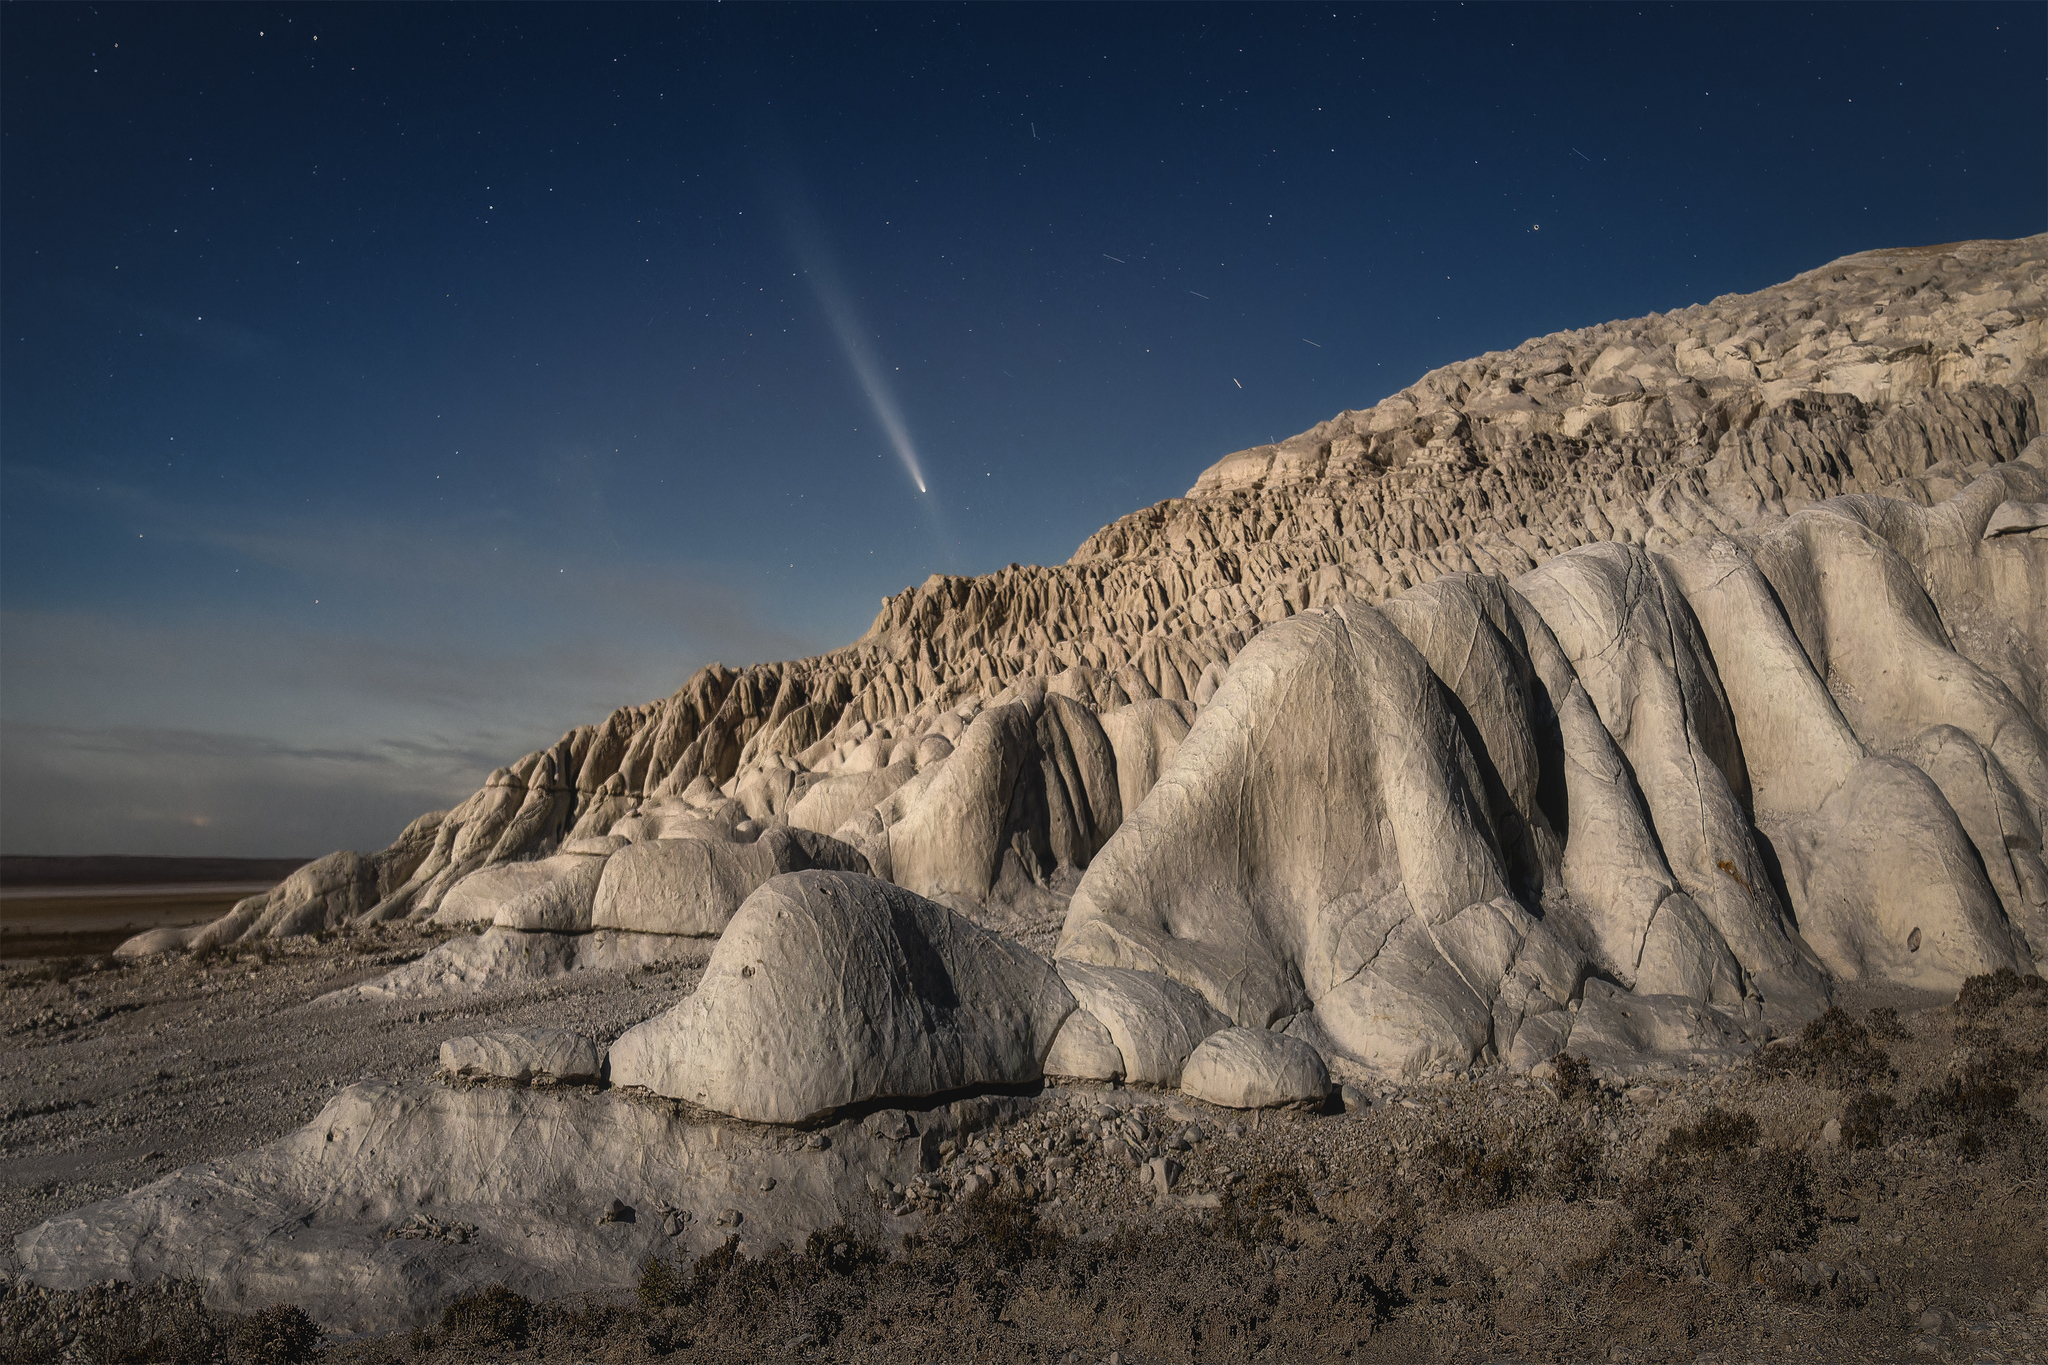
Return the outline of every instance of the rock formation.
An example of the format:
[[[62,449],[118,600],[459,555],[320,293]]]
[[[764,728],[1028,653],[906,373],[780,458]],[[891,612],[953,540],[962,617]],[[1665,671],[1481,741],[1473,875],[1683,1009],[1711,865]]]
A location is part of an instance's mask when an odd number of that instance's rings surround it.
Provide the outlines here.
[[[1638,994],[1689,998],[1751,1023],[1810,1015],[1841,977],[1941,985],[2048,954],[2048,880],[2039,849],[2048,810],[2048,622],[2039,413],[2048,380],[2048,240],[2038,238],[1852,256],[1761,293],[1535,340],[1437,371],[1374,407],[1215,463],[1188,494],[1105,527],[1064,566],[933,581],[888,601],[863,640],[819,659],[699,673],[666,702],[622,710],[502,769],[458,809],[421,818],[381,854],[332,854],[193,937],[200,945],[402,916],[479,921],[519,934],[717,935],[756,887],[804,867],[873,874],[1063,962],[1164,975],[1238,1027],[1288,1028],[1359,1067],[1400,1072],[1512,1056],[1524,1022],[1568,1009],[1590,975]],[[1071,1045],[1132,1079],[1176,1075],[1185,1056],[1159,1056],[1151,1025],[1099,1017],[1120,1062],[1077,1022]]]
[[[611,1047],[611,1080],[688,1100],[698,1106],[756,1122],[795,1123],[876,1098],[922,1097],[980,1086],[1022,1083],[1040,1079],[1042,1059],[1075,1002],[1049,963],[932,902],[876,879],[841,873],[806,872],[775,879],[754,894],[728,927],[697,990],[682,1006],[627,1032]]]
[[[1147,790],[1244,645],[1271,624],[1339,599],[1379,603],[1454,572],[1512,581],[1568,551],[1596,543],[1636,547],[1661,561],[1699,537],[1761,535],[1828,498],[1866,493],[1929,508],[1955,495],[1976,471],[2013,461],[2036,432],[2048,382],[2043,239],[1862,253],[1752,295],[1549,336],[1435,371],[1369,410],[1346,412],[1286,441],[1225,456],[1185,496],[1130,515],[1092,536],[1066,565],[933,580],[889,599],[861,641],[817,658],[743,668],[705,667],[667,700],[621,710],[501,769],[456,810],[420,818],[379,855],[333,854],[204,931],[199,944],[435,913],[466,879],[609,834],[633,840],[695,836],[744,843],[777,822],[906,860],[898,882],[1024,932],[1047,933],[1093,854]],[[2011,658],[1989,672],[2038,721],[2039,630],[2020,627]],[[1983,649],[2013,606],[1978,608],[1976,582],[1939,590],[1941,620],[1988,611]],[[2040,497],[2021,489],[1987,532],[2000,543],[2029,540]],[[940,853],[954,826],[971,847]],[[983,718],[1021,701],[1025,716]],[[972,754],[949,761],[970,730]],[[1062,697],[1048,720],[1037,698]]]
[[[368,989],[407,995],[654,954],[648,943],[722,935],[697,994],[612,1045],[610,1080],[744,1120],[783,1123],[1051,1074],[1172,1087],[1222,1106],[1318,1102],[1334,1076],[1408,1076],[1496,1063],[1528,1070],[1569,1048],[1610,1077],[1723,1063],[1818,1012],[1844,979],[1952,989],[1970,974],[2048,963],[2048,438],[2048,237],[1855,255],[1758,294],[1541,338],[1436,371],[1378,405],[1215,463],[1189,492],[1099,531],[1065,565],[932,580],[888,600],[862,640],[812,660],[699,672],[666,701],[620,711],[500,770],[455,810],[423,817],[378,855],[333,854],[191,938],[198,945],[407,917],[490,924]],[[477,1067],[516,1065],[513,1046],[473,1044]],[[54,1266],[63,1237],[38,1230],[35,1253]]]

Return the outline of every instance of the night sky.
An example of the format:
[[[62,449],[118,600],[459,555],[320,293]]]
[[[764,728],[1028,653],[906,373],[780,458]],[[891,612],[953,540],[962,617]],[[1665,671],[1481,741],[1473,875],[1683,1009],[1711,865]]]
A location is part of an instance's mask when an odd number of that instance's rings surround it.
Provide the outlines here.
[[[665,696],[698,666],[801,656],[857,638],[885,595],[928,576],[1059,560],[1116,515],[1183,492],[1216,457],[1378,401],[1434,366],[1540,334],[1754,290],[1858,249],[2037,233],[2048,227],[2048,7],[2023,6],[1169,7],[14,5],[0,15],[0,848],[9,853],[307,854],[384,845],[413,814],[462,799],[492,769],[621,704]]]

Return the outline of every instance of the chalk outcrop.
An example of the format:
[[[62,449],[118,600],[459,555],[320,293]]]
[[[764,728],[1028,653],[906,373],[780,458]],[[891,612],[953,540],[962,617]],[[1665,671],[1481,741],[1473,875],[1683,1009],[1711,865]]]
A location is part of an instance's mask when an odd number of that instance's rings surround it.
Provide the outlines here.
[[[939,905],[888,883],[855,874],[808,872],[774,878],[748,898],[722,936],[695,994],[674,1009],[627,1032],[610,1048],[611,1079],[615,1085],[638,1086],[737,1118],[770,1123],[799,1123],[853,1104],[1038,1080],[1048,1050],[1075,1001],[1046,962]]]
[[[178,1170],[139,1189],[46,1222],[16,1240],[20,1273],[37,1283],[66,1289],[95,1281],[203,1275],[215,1302],[247,1310],[280,1301],[296,1303],[333,1331],[375,1332],[436,1323],[450,1297],[494,1281],[534,1297],[631,1290],[650,1256],[700,1257],[734,1236],[755,1257],[834,1225],[871,1200],[869,1181],[908,1182],[941,1141],[959,1139],[994,1116],[986,1102],[919,1113],[915,1137],[903,1141],[856,1121],[830,1125],[815,1144],[785,1141],[778,1132],[683,1115],[591,1087],[458,1089],[423,1083],[368,1082],[344,1089],[305,1128],[263,1148]]]
[[[1757,294],[1542,338],[1433,372],[1381,404],[1213,464],[1187,494],[1104,527],[1066,565],[933,580],[889,599],[861,641],[813,660],[698,672],[674,696],[571,732],[375,855],[333,854],[193,937],[205,945],[406,917],[489,926],[355,991],[410,996],[658,960],[717,938],[697,993],[612,1044],[610,1080],[759,1124],[816,1123],[850,1108],[1063,1076],[1163,1087],[1227,1107],[1314,1102],[1337,1080],[1541,1064],[1568,1048],[1610,1079],[1724,1065],[1821,1010],[1845,979],[1952,990],[1971,974],[2048,962],[2048,438],[2048,237],[1856,255]],[[27,1261],[54,1275],[89,1233],[37,1230]],[[418,1118],[428,1148],[456,1121]]]
[[[979,579],[937,577],[888,601],[862,641],[811,660],[701,671],[665,701],[622,709],[499,771],[455,810],[423,817],[382,854],[327,859],[198,935],[200,944],[500,904],[490,873],[608,834],[637,841],[780,824],[846,838],[880,874],[1045,946],[1087,861],[1164,770],[1189,712],[1208,702],[1244,645],[1268,625],[1344,598],[1376,604],[1454,572],[1514,580],[1576,547],[1608,543],[1664,558],[1694,540],[1767,535],[1789,515],[1846,494],[1937,506],[1989,468],[2011,462],[2037,433],[2048,382],[2043,238],[1854,255],[1757,293],[1536,339],[1435,371],[1372,408],[1347,412],[1285,441],[1225,456],[1181,498],[1127,516],[1090,538],[1064,567],[1013,567]],[[2037,539],[2042,496],[2020,489],[1997,504],[1978,533],[2003,542]],[[1028,713],[1008,723],[989,719],[956,764],[954,750],[999,699]],[[1111,783],[1089,761],[1096,736],[1072,712],[1085,710],[1115,756]],[[1937,604],[1944,624],[1959,623],[1989,579]],[[1987,669],[2040,723],[2039,701],[2006,670]],[[2026,591],[2026,572],[1997,578],[2006,594]],[[1071,700],[1043,727],[1045,693]]]
[[[560,1082],[594,1082],[602,1078],[604,1056],[591,1037],[567,1030],[546,1028],[527,1028],[497,1031],[454,1038],[443,1043],[439,1051],[440,1069],[453,1076],[480,1077],[524,1083],[537,1079]]]
[[[1183,1094],[1224,1107],[1247,1109],[1320,1102],[1327,1096],[1331,1082],[1325,1063],[1314,1047],[1285,1034],[1269,1030],[1228,1027],[1207,1037],[1192,1051],[1183,1069],[1180,1086]]]

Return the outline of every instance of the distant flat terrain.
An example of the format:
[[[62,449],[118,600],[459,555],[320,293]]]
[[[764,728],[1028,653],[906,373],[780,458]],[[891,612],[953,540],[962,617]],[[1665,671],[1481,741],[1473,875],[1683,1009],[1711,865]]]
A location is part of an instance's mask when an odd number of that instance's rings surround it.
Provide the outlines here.
[[[153,928],[201,923],[220,916],[242,898],[264,892],[309,860],[301,858],[240,859],[121,856],[45,857],[0,857],[0,959],[65,957],[107,952],[132,935]]]
[[[0,856],[0,889],[39,887],[104,887],[207,883],[260,883],[264,888],[275,884],[312,859],[302,857],[256,858],[91,855],[85,856]]]

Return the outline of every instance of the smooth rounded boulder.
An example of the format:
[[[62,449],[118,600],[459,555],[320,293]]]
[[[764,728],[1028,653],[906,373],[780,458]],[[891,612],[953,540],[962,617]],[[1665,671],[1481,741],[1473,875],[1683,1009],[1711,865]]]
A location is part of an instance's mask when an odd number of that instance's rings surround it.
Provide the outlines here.
[[[559,855],[544,861],[562,866],[563,872],[499,908],[492,922],[498,927],[531,932],[578,933],[592,928],[592,908],[608,859],[602,856],[578,855]]]
[[[1108,967],[1063,960],[1057,964],[1061,977],[1087,1015],[1106,1033],[1122,1064],[1122,1076],[1136,1082],[1168,1086],[1178,1083],[1185,1060],[1202,1039],[1230,1025],[1231,1020],[1194,991],[1165,975],[1120,967]],[[1109,1059],[1094,1032],[1079,1024],[1073,1037],[1062,1036],[1059,1061],[1075,1070],[1059,1073],[1089,1076]],[[1085,1045],[1087,1061],[1078,1054]]]
[[[629,1030],[611,1047],[611,1079],[756,1123],[797,1123],[870,1099],[923,1097],[974,1086],[1026,1083],[1040,1079],[1045,1055],[1076,1002],[1049,965],[1020,945],[985,931],[957,913],[889,883],[852,873],[808,871],[775,877],[750,896],[729,923],[695,993],[667,1013]]]
[[[640,842],[611,856],[596,890],[590,926],[646,933],[706,937],[719,935],[743,901],[775,874],[822,867],[831,870],[866,872],[869,865],[857,850],[812,831],[773,827],[752,843],[699,839],[660,839]]]
[[[1322,1057],[1307,1043],[1278,1032],[1233,1026],[1209,1035],[1190,1053],[1181,1073],[1180,1090],[1190,1097],[1229,1108],[1254,1109],[1322,1101],[1329,1091],[1330,1078]]]
[[[1068,1018],[1055,1038],[1044,1064],[1045,1074],[1085,1079],[1121,1080],[1126,1072],[1123,1056],[1108,1029],[1086,1009],[1078,1008]]]

